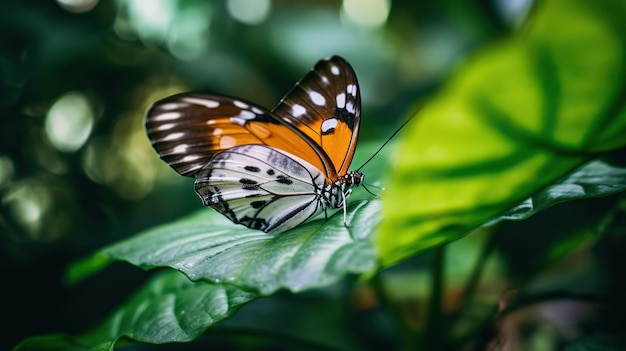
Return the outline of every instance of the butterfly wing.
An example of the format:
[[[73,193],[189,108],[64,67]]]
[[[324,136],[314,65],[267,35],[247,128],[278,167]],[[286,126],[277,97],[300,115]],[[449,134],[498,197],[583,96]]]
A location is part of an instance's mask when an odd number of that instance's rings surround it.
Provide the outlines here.
[[[244,100],[217,95],[184,93],[166,98],[155,103],[149,110],[146,117],[146,129],[153,146],[163,160],[182,175],[196,176],[195,189],[205,205],[215,208],[234,222],[268,232],[286,231],[313,217],[322,208],[344,206],[349,190],[344,189],[347,171],[355,151],[360,119],[360,92],[354,71],[344,59],[332,57],[321,61],[285,96],[272,112]],[[349,188],[354,182],[347,182]]]
[[[324,187],[325,183],[324,177],[318,169],[304,160],[274,148],[262,145],[245,145],[235,147],[219,153],[197,174],[195,185],[196,191],[206,205],[214,208],[236,223],[267,232],[273,231],[280,232],[290,229],[306,221],[320,210],[318,189]]]
[[[354,154],[360,118],[360,96],[355,74],[347,62],[338,56],[321,61],[284,97],[272,113],[261,107],[246,101],[218,95],[183,93],[157,101],[148,111],[145,124],[148,135],[160,157],[181,175],[194,176],[216,153],[240,145],[263,144],[287,151],[305,160],[322,171],[329,182],[333,182],[346,172]]]
[[[312,140],[268,111],[249,102],[224,96],[202,94],[184,93],[163,99],[155,103],[148,111],[145,124],[148,136],[160,157],[181,175],[194,176],[216,153],[238,145],[265,144],[293,152],[321,169],[332,166],[326,156]]]
[[[356,146],[359,130],[361,106],[360,91],[356,75],[351,66],[342,57],[334,56],[318,62],[305,77],[303,77],[272,111],[276,115],[302,131],[325,151],[339,175],[345,175],[352,160]]]

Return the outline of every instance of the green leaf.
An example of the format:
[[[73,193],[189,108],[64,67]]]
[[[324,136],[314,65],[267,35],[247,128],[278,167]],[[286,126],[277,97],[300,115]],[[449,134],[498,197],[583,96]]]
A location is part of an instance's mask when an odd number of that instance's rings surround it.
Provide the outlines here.
[[[108,266],[111,262],[110,258],[104,255],[100,254],[95,254],[87,258],[79,261],[71,265],[67,270],[65,274],[64,280],[66,284],[71,285],[75,284],[87,277],[103,269]]]
[[[117,310],[100,326],[87,334],[76,337],[61,335],[49,335],[33,337],[25,340],[16,347],[14,351],[39,350],[112,350],[119,340],[158,343],[187,342],[195,339],[216,323],[230,316],[246,303],[257,297],[255,294],[243,291],[233,286],[211,284],[204,282],[193,282],[178,272],[168,270],[157,275]]]
[[[13,348],[13,351],[108,351],[112,350],[115,343],[113,340],[99,344],[95,342],[91,344],[87,343],[83,344],[78,341],[76,337],[60,334],[51,334],[49,335],[43,335],[33,336],[20,342],[17,346]]]
[[[626,42],[623,35],[626,31],[626,3],[618,0],[589,2],[581,0],[555,0],[540,3],[534,16],[519,35],[483,51],[459,69],[442,91],[429,102],[405,132],[396,156],[398,160],[387,183],[383,212],[384,216],[376,241],[382,265],[389,265],[439,245],[459,238],[567,174],[598,153],[626,145],[626,111],[624,101],[626,74]]]
[[[489,223],[490,224],[503,220],[522,220],[527,218],[556,204],[567,201],[611,195],[626,190],[626,167],[613,166],[601,161],[593,161],[583,166],[561,180],[545,188],[532,196],[517,206],[509,210]]]
[[[230,318],[222,322],[211,330],[211,335],[228,335],[234,338],[241,338],[242,334],[249,335],[255,335],[262,340],[271,336],[272,341],[268,344],[263,343],[263,349],[302,350],[362,350],[363,341],[354,330],[354,311],[349,311],[346,307],[346,289],[330,288],[299,294],[278,294],[274,296],[256,300],[243,308]]]
[[[339,211],[328,220],[321,219],[312,221],[284,233],[273,235],[234,224],[224,216],[211,209],[204,209],[175,222],[157,227],[102,250],[95,257],[103,255],[111,259],[127,261],[134,265],[147,269],[166,266],[181,271],[191,279],[232,284],[244,289],[258,292],[264,295],[271,294],[281,288],[297,291],[330,285],[350,273],[360,274],[374,270],[376,266],[376,257],[370,235],[380,218],[380,201],[360,201],[348,205],[347,218],[351,228],[346,228],[343,223],[343,212]]]

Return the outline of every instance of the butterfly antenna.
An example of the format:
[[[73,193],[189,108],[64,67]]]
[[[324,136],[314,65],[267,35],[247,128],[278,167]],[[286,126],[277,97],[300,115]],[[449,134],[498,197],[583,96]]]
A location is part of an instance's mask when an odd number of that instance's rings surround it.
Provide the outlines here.
[[[375,184],[367,183],[363,182],[365,183],[362,183],[362,185],[365,185],[369,187],[374,188],[381,190],[384,190],[384,188],[376,185]]]
[[[368,183],[366,187],[366,183],[362,183],[361,185],[367,192],[373,196],[377,197],[381,194],[377,194],[373,192],[369,189],[368,190],[368,186],[380,189],[383,189],[379,187]]]
[[[375,157],[394,137],[410,122],[419,110],[421,107],[414,113],[387,139],[375,153],[371,156],[356,170],[358,172]]]

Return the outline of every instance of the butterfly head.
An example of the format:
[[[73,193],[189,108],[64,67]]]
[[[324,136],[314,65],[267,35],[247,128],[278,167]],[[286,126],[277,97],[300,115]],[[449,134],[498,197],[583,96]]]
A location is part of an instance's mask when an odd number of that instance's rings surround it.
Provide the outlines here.
[[[357,186],[361,185],[364,181],[365,176],[362,172],[358,171],[350,171],[340,178],[340,182],[345,183],[349,185]]]

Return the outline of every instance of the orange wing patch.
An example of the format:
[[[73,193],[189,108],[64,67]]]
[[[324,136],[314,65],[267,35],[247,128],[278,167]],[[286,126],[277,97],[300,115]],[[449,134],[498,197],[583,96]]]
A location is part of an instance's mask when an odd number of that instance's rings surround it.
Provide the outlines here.
[[[181,175],[194,176],[217,153],[241,145],[264,144],[297,156],[309,162],[323,173],[328,183],[334,182],[347,173],[354,154],[359,130],[361,104],[359,87],[355,73],[345,60],[335,56],[318,62],[281,100],[271,112],[250,102],[225,96],[187,93],[172,96],[156,102],[148,111],[146,119],[147,133],[160,157]]]
[[[351,162],[356,146],[360,121],[361,104],[360,91],[356,75],[350,65],[344,60],[338,57],[333,57],[328,59],[319,61],[281,100],[272,112],[304,133],[323,149],[332,163],[333,173],[340,175],[345,175]],[[332,175],[329,180],[337,180]]]
[[[243,101],[229,99],[219,96],[196,94],[180,94],[158,101],[149,109],[146,120],[146,129],[153,146],[158,152],[161,158],[181,175],[194,176],[218,152],[242,145],[263,144],[278,148],[306,160],[317,168],[336,178],[335,169],[326,167],[330,163],[320,151],[322,149],[292,126],[280,122],[267,111]]]

